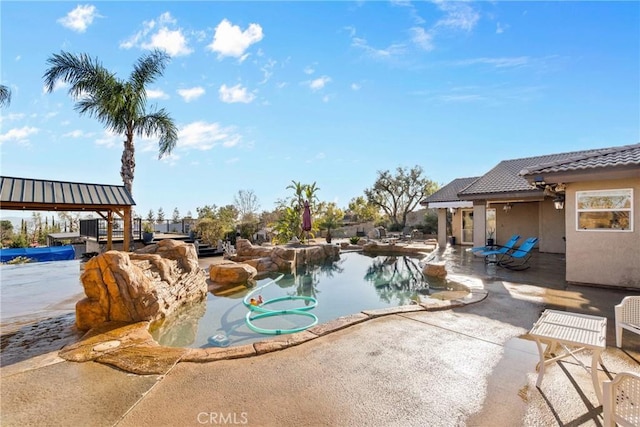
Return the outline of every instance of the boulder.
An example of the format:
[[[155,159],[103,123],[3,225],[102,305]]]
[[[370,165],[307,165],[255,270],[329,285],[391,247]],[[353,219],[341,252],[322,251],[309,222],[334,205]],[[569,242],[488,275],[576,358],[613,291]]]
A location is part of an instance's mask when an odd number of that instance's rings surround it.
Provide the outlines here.
[[[430,262],[425,265],[423,269],[423,274],[426,276],[435,277],[441,279],[446,278],[447,274],[446,266],[444,261],[439,262]]]
[[[86,263],[81,279],[86,297],[76,304],[76,325],[79,330],[87,330],[107,322],[116,321],[131,323],[160,320],[184,305],[205,299],[207,294],[206,274],[199,266],[194,245],[180,241],[163,240],[156,244],[150,245],[134,253],[115,251],[109,251],[92,258]]]
[[[211,265],[209,272],[210,280],[213,282],[224,285],[246,283],[254,278],[257,274],[257,269],[254,267],[246,263],[225,262],[219,264]]]

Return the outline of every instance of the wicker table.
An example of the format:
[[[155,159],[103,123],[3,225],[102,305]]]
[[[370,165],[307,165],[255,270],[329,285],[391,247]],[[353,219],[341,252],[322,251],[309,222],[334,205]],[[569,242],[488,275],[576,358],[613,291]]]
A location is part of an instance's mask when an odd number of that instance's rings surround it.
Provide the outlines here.
[[[602,365],[601,353],[606,347],[606,331],[607,319],[603,317],[551,310],[545,310],[539,319],[534,325],[529,334],[536,342],[540,356],[539,373],[536,386],[540,387],[545,371],[545,365],[570,356],[586,369],[588,369],[582,362],[575,357],[576,353],[586,350],[592,350],[591,373],[594,388],[599,402],[602,403],[602,392],[598,378],[597,365],[599,361]],[[555,356],[554,351],[558,344],[564,349],[565,353]],[[549,345],[543,350],[543,341]],[[551,358],[546,357],[553,354]]]

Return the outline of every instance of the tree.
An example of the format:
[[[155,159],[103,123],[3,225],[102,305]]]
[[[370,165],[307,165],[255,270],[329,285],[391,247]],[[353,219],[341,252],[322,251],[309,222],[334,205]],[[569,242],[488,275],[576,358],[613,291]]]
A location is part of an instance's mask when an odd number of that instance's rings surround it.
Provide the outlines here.
[[[151,223],[155,223],[155,214],[153,210],[151,209],[147,212],[146,221]]]
[[[11,241],[14,237],[13,226],[12,222],[8,220],[0,220],[0,244],[3,246]]]
[[[163,223],[165,220],[165,215],[164,211],[162,207],[160,207],[157,212],[157,223]]]
[[[11,101],[11,91],[8,87],[4,85],[0,85],[0,107],[9,105]]]
[[[415,209],[423,198],[433,193],[438,187],[436,183],[422,176],[423,169],[419,166],[415,166],[409,170],[401,167],[397,167],[395,176],[389,171],[378,171],[378,177],[372,188],[364,190],[367,198],[368,202],[382,209],[386,214],[391,222],[392,229],[401,230],[406,224],[407,214]]]
[[[379,211],[379,207],[373,204],[367,202],[365,198],[361,196],[357,196],[351,200],[348,206],[349,212],[354,215],[354,219],[358,222],[362,222],[375,221],[379,219],[380,215]]]
[[[175,207],[173,211],[172,217],[172,221],[173,223],[177,223],[180,222],[181,216],[180,218],[180,213],[177,207]]]
[[[147,111],[147,96],[146,87],[162,75],[169,60],[169,55],[158,49],[138,59],[128,80],[119,79],[105,68],[96,58],[92,59],[86,54],[75,55],[67,52],[52,55],[47,61],[49,67],[44,75],[46,92],[52,92],[58,81],[69,84],[69,94],[77,101],[75,108],[81,115],[88,114],[104,124],[107,129],[124,136],[124,145],[121,160],[121,175],[125,188],[132,194],[135,166],[135,155],[134,136],[159,137],[159,158],[172,151],[178,141],[178,130],[172,118],[164,109]],[[133,227],[126,231],[129,233],[130,249],[133,249]]]
[[[79,231],[80,217],[80,213],[68,212],[58,212],[59,221],[64,222],[64,232],[70,232]]]
[[[260,207],[258,199],[253,190],[239,190],[237,194],[234,198],[235,207],[238,213],[240,221],[244,223],[247,222],[252,222],[256,220],[257,213]]]
[[[205,205],[207,206],[195,208],[198,213],[198,220],[195,227],[196,231],[205,242],[212,246],[216,246],[219,240],[224,239],[226,235],[235,230],[235,219],[237,216],[237,212],[234,206],[230,205],[218,208],[216,205]]]
[[[302,230],[302,216],[305,200],[309,202],[312,217],[317,209],[317,205],[319,200],[316,194],[319,190],[315,182],[311,184],[302,184],[301,182],[291,181],[293,182],[285,188],[294,190],[294,195],[287,199],[279,201],[278,212],[283,215],[278,221],[278,225],[275,230],[281,233],[288,227],[289,231],[283,234],[291,237],[296,236],[301,240],[305,231]],[[287,207],[294,211],[292,212],[286,209]],[[281,241],[286,237],[283,237],[277,240]],[[286,220],[286,223],[281,222]]]
[[[327,229],[327,242],[330,243],[331,241],[331,230],[340,227],[344,218],[344,214],[342,210],[338,208],[335,202],[331,202],[325,205],[320,214],[318,221],[318,225],[320,229]]]

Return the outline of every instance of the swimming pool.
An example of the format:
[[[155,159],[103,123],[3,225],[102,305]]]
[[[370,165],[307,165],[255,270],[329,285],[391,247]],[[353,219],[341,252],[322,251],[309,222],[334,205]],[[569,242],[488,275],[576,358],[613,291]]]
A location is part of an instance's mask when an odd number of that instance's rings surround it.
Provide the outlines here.
[[[164,346],[197,348],[217,346],[209,339],[213,337],[224,337],[225,345],[241,345],[270,338],[272,336],[253,332],[244,321],[248,311],[242,300],[257,287],[265,285],[281,275],[281,278],[260,290],[260,295],[265,300],[287,296],[314,297],[318,303],[310,312],[316,315],[320,324],[342,316],[354,314],[363,310],[392,307],[410,304],[412,300],[424,298],[433,293],[445,290],[468,290],[463,286],[452,282],[424,278],[418,258],[407,255],[367,255],[360,252],[341,253],[339,261],[304,268],[293,274],[275,274],[261,280],[254,286],[240,285],[210,291],[206,300],[184,309],[162,322],[154,324],[150,329],[155,341]],[[310,323],[309,317],[297,315],[265,317],[254,322],[260,328],[286,329],[300,327]],[[278,302],[271,309],[293,309],[310,301],[293,300]]]

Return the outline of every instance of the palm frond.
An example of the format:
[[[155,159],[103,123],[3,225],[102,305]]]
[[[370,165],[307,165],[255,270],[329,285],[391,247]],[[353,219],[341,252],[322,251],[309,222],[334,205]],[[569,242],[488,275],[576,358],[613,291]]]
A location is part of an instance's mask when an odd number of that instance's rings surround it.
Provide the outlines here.
[[[157,49],[140,58],[134,66],[134,69],[130,77],[129,81],[135,88],[135,92],[140,93],[146,102],[146,92],[144,89],[146,85],[155,81],[157,77],[162,75],[170,58],[166,52]]]
[[[178,130],[169,114],[163,109],[138,118],[136,125],[136,132],[138,136],[149,136],[159,135],[159,158],[166,154],[170,154],[175,147],[178,140]]]
[[[11,100],[11,92],[10,88],[4,85],[0,85],[0,106],[5,106],[10,104]]]

